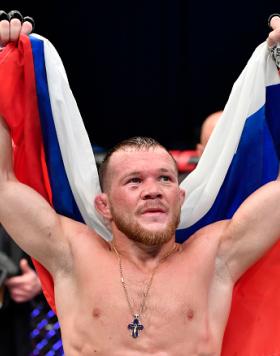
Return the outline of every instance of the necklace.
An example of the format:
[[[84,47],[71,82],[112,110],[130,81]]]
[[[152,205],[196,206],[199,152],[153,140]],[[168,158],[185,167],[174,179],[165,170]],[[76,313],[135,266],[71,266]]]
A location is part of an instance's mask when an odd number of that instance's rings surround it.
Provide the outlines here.
[[[121,256],[117,250],[113,243],[111,245],[118,258],[119,262],[120,279],[125,295],[133,319],[132,323],[128,324],[128,329],[131,330],[131,336],[136,339],[139,335],[139,331],[142,331],[144,328],[143,324],[140,323],[140,317],[142,314],[145,306],[146,300],[150,290],[153,280],[155,274],[160,264],[168,257],[173,253],[178,251],[177,250],[181,247],[175,243],[171,250],[161,258],[159,262],[153,270],[150,278],[143,294],[143,298],[139,308],[139,312],[137,313],[134,312],[129,296],[127,286],[124,277],[122,262]]]

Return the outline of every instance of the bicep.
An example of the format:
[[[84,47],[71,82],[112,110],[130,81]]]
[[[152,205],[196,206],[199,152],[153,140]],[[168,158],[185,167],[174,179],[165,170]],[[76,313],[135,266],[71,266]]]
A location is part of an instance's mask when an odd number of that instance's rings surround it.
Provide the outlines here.
[[[228,224],[221,238],[219,250],[219,256],[225,262],[234,281],[235,281],[252,265],[259,259],[270,249],[280,236],[280,182],[271,182],[259,189],[254,193],[242,204]]]
[[[34,190],[27,186],[18,182],[10,181],[0,186],[0,221],[13,239],[25,252],[33,257],[43,264],[47,268],[53,269],[56,258],[62,249],[67,252],[67,242],[63,234],[60,218],[44,198]]]

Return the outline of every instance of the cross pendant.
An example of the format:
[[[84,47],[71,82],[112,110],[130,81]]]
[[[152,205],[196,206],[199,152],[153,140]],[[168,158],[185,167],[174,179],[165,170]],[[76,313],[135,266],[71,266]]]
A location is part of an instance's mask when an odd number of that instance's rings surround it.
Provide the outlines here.
[[[139,335],[139,331],[143,330],[144,328],[144,326],[140,324],[139,317],[140,316],[136,314],[135,313],[133,322],[128,325],[128,329],[131,330],[131,335],[133,338],[137,338]]]

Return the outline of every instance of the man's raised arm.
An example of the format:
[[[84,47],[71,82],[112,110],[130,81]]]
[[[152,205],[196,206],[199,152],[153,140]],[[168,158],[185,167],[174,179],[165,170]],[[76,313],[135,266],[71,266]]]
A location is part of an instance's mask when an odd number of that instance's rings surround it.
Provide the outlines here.
[[[53,263],[62,259],[55,257],[61,256],[62,250],[64,257],[69,249],[68,244],[64,236],[60,218],[44,198],[31,188],[17,181],[12,168],[12,145],[9,130],[2,117],[0,120],[0,221],[18,245],[30,255],[38,260],[51,271],[58,266]]]
[[[221,240],[218,258],[223,261],[226,265],[234,282],[253,264],[265,254],[280,238],[280,181],[275,181],[267,184],[259,189],[250,196],[240,207],[229,222],[223,233]]]
[[[67,258],[69,251],[69,246],[67,241],[63,232],[63,218],[59,216],[42,196],[28,186],[21,183],[17,180],[13,170],[13,159],[11,137],[9,128],[6,124],[4,118],[0,117],[0,221],[11,236],[20,247],[27,253],[43,264],[50,272],[54,272],[58,268],[57,263],[63,262],[61,258],[62,254]],[[11,42],[17,42],[21,34],[29,34],[32,30],[32,19],[28,17],[23,18],[19,12],[13,11],[8,14],[1,10],[0,23],[0,46],[5,46]]]
[[[226,264],[234,282],[255,262],[263,256],[267,250],[271,248],[280,238],[280,183],[279,175],[277,180],[269,183],[260,188],[247,199],[243,203],[236,212],[231,220],[226,224],[221,237],[220,247],[218,253],[218,259],[223,261]],[[267,39],[267,44],[279,69],[279,57],[277,51],[277,58],[275,58],[275,52],[273,49],[280,44],[280,14],[270,16],[270,26],[272,30]]]

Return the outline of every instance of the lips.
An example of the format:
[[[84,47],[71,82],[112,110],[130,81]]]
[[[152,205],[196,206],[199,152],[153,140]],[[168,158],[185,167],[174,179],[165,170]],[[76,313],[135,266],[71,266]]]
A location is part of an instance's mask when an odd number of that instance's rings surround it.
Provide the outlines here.
[[[144,210],[140,213],[142,214],[151,213],[164,213],[167,211],[161,208],[149,208]]]
[[[152,205],[148,204],[150,205],[146,205],[140,208],[139,208],[138,212],[141,214],[152,214],[161,213],[165,213],[169,210],[161,204],[162,205]]]

